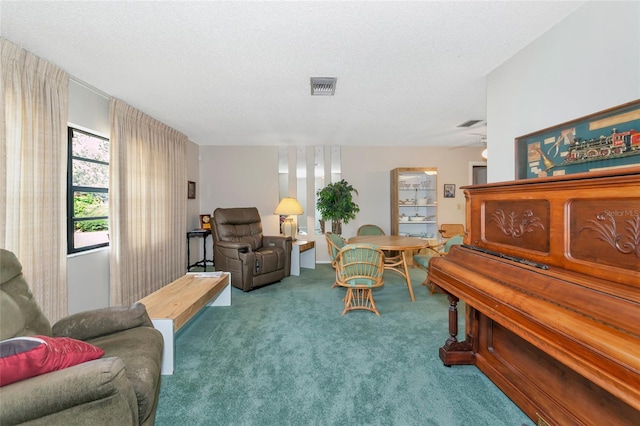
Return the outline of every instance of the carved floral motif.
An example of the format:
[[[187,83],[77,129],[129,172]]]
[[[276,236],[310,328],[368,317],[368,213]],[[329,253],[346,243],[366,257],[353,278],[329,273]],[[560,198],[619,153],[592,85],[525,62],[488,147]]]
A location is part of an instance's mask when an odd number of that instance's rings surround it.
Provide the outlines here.
[[[503,234],[514,238],[518,238],[528,232],[533,232],[535,227],[541,227],[544,231],[544,226],[539,217],[535,216],[531,210],[527,210],[522,213],[522,217],[512,210],[508,215],[501,209],[499,209],[491,215],[490,223],[493,222]]]
[[[597,214],[595,219],[587,220],[586,225],[581,228],[579,232],[587,230],[596,232],[599,240],[603,241],[624,254],[630,254],[635,253],[635,257],[640,257],[640,216],[636,216],[623,222],[627,225],[624,229],[626,233],[623,235],[617,231],[617,223],[612,212],[608,211],[604,211]]]

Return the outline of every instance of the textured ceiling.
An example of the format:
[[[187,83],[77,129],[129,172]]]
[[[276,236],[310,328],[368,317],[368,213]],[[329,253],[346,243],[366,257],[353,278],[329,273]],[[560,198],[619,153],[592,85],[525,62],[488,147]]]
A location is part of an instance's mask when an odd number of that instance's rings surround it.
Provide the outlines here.
[[[507,1],[277,2],[196,2],[0,1],[1,36],[58,65],[78,79],[124,101],[184,133],[198,145],[280,145],[297,144],[407,146],[469,145],[480,140],[470,133],[485,133],[484,121],[467,130],[455,127],[468,119],[486,119],[486,75],[582,5],[581,1]],[[310,97],[309,77],[338,77],[335,96]]]

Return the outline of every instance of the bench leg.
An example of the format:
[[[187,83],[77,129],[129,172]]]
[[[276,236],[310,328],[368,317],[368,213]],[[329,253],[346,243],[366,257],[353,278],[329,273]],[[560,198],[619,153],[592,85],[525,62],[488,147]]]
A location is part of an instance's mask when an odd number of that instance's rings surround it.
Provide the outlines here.
[[[152,322],[155,328],[161,332],[164,340],[163,355],[162,359],[161,372],[162,375],[173,375],[174,369],[175,342],[174,335],[174,323],[172,319],[152,319]]]
[[[207,306],[231,306],[231,274],[227,272],[226,273],[229,277],[229,281],[226,287],[215,296],[211,301],[207,303]]]

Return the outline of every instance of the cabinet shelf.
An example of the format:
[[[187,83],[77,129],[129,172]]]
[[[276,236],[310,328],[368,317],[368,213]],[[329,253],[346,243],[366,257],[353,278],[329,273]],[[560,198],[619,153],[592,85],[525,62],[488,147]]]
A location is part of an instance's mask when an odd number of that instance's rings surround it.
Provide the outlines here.
[[[400,221],[397,223],[402,224],[412,224],[419,225],[430,224],[434,224],[437,222],[435,221],[430,220],[428,221]]]

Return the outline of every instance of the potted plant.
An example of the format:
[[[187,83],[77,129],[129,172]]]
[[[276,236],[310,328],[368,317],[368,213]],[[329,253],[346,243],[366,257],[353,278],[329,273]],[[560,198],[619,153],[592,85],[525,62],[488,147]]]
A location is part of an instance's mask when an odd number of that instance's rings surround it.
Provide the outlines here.
[[[358,205],[353,200],[352,193],[358,194],[358,191],[344,179],[337,182],[332,183],[317,191],[317,201],[316,205],[317,209],[321,215],[323,221],[332,220],[332,233],[341,234],[341,226],[344,221],[345,225],[350,220],[355,219],[356,215],[360,210]]]

